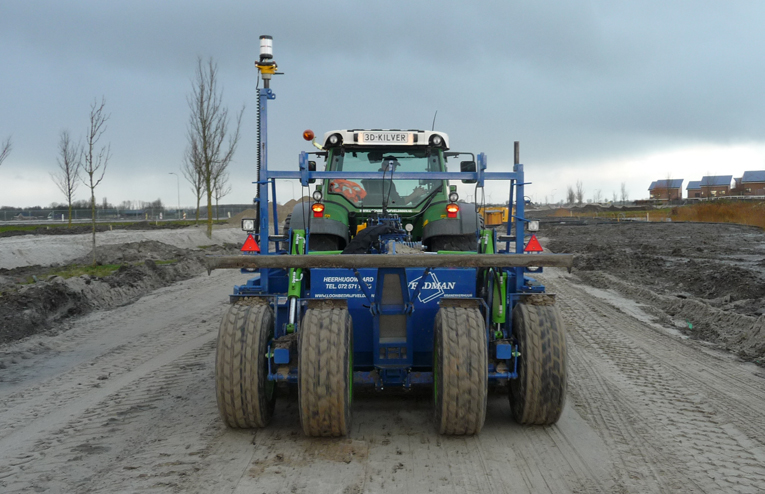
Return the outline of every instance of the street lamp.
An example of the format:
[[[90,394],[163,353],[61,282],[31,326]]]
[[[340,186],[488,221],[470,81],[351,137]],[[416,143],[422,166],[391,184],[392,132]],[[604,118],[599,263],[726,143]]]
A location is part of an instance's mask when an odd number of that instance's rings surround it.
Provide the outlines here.
[[[178,217],[178,219],[181,219],[180,204],[180,185],[179,177],[176,173],[172,172],[169,172],[169,174],[175,175],[177,180],[178,207],[177,211]]]

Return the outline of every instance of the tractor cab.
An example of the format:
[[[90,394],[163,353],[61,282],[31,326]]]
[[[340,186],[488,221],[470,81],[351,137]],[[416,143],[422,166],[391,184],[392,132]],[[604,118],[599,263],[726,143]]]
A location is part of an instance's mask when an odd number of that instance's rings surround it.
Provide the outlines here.
[[[296,206],[290,218],[290,226],[310,231],[309,251],[343,251],[360,231],[384,223],[395,227],[419,248],[433,252],[441,250],[476,251],[478,244],[479,218],[473,204],[460,203],[455,186],[450,187],[448,180],[436,176],[447,172],[448,136],[443,132],[416,130],[363,130],[355,129],[330,131],[325,134],[323,144],[314,143],[326,160],[326,172],[342,172],[347,178],[326,179],[318,184],[311,210],[310,218],[306,221],[307,208],[301,204]],[[313,138],[313,132],[305,131],[309,141]],[[432,174],[433,178],[422,178],[425,174]]]
[[[351,203],[350,206],[360,209],[381,209],[384,204],[386,208],[405,209],[416,209],[432,196],[439,194],[445,198],[446,194],[443,180],[410,180],[397,178],[404,172],[436,172],[443,171],[442,160],[442,153],[436,149],[421,148],[417,149],[408,148],[378,149],[340,148],[329,150],[328,170],[355,172],[377,172],[382,174],[381,178],[369,179],[362,179],[357,182],[340,179],[326,181],[327,199],[340,201],[344,199]]]

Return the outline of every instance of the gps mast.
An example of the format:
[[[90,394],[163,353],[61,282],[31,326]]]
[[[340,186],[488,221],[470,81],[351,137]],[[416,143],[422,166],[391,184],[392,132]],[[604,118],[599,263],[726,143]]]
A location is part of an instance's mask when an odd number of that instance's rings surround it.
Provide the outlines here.
[[[256,177],[257,189],[255,201],[258,214],[256,223],[257,232],[260,238],[259,245],[267,249],[268,243],[268,180],[261,177],[261,169],[268,170],[267,119],[267,101],[275,99],[276,95],[270,88],[270,82],[272,75],[276,74],[277,65],[273,58],[273,36],[263,35],[260,38],[260,52],[259,61],[254,63],[259,72],[259,76],[263,81],[264,87],[258,90],[258,115],[257,120],[258,134],[257,138],[258,144],[258,151],[256,167]],[[272,181],[274,201],[273,205],[275,222],[277,217],[276,210],[275,185]]]

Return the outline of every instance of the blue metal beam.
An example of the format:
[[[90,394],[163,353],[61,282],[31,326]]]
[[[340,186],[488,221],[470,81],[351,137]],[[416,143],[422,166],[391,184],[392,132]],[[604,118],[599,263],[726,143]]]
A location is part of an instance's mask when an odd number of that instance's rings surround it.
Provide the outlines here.
[[[487,173],[471,172],[397,172],[393,174],[393,179],[400,180],[484,180],[518,180],[518,174],[513,172],[491,172]],[[331,171],[292,171],[272,170],[267,172],[265,178],[272,179],[299,179],[306,187],[311,179],[345,179],[350,180],[383,179],[383,172],[353,172]],[[391,174],[386,174],[385,178],[390,180]]]

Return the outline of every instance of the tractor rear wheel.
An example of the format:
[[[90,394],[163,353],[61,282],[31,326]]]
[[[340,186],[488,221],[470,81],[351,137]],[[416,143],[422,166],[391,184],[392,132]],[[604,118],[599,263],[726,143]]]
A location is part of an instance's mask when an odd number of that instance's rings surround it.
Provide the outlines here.
[[[545,304],[521,303],[517,304],[513,312],[513,331],[519,346],[518,378],[510,381],[510,406],[515,420],[521,424],[540,425],[550,425],[557,422],[563,410],[567,386],[565,330],[560,313],[547,296],[540,299]]]
[[[288,236],[291,228],[291,219],[292,213],[291,213],[286,216],[286,217],[284,221],[283,228],[283,235]]]
[[[484,320],[478,308],[443,307],[437,312],[434,333],[434,386],[435,422],[439,433],[453,435],[467,435],[479,433],[485,421],[488,389],[488,365],[487,342]]]
[[[346,436],[350,429],[353,373],[352,375],[352,341],[353,333],[351,316],[346,308],[314,309],[307,309],[299,331],[298,350],[299,354],[298,371],[298,395],[300,415],[304,433],[309,436]]]
[[[218,408],[224,421],[232,428],[242,428],[265,427],[271,420],[275,403],[275,383],[267,380],[268,364],[266,357],[269,342],[273,336],[273,313],[267,302],[247,300],[238,302],[230,306],[220,325],[216,353],[216,387]]]
[[[314,251],[332,251],[341,250],[341,245],[342,239],[336,235],[326,234],[312,234],[309,238],[309,250]]]
[[[448,251],[477,251],[478,247],[478,242],[475,235],[449,235],[447,236],[439,236],[431,238],[429,242],[429,252]]]

